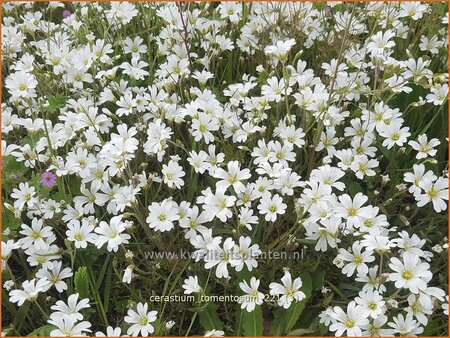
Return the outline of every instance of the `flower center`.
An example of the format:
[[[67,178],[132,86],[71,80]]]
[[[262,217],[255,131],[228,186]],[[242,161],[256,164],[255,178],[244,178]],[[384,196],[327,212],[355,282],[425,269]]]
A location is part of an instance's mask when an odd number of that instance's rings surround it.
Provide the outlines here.
[[[36,231],[34,231],[33,230],[32,235],[31,237],[35,240],[40,239],[41,237],[41,236],[40,232]]]
[[[427,193],[431,200],[432,199],[434,198],[437,197],[438,193],[438,190],[433,187],[427,192]]]
[[[370,219],[368,219],[364,221],[364,226],[369,227],[369,228],[373,226],[373,221]]]
[[[141,326],[145,326],[148,324],[148,320],[147,317],[142,317],[139,322]]]
[[[353,262],[355,263],[353,264],[359,265],[363,263],[364,262],[361,256],[357,255],[358,256],[354,256]]]
[[[357,212],[355,208],[351,207],[353,208],[349,208],[348,211],[348,215],[354,217],[352,216],[356,216]]]
[[[238,175],[231,175],[229,178],[229,183],[233,184],[237,182],[238,181],[237,176]]]
[[[191,220],[189,226],[190,224],[190,228],[192,229],[196,229],[197,228],[197,224],[196,220]]]
[[[402,278],[408,281],[412,279],[413,275],[412,271],[410,270],[404,270],[401,274]]]
[[[368,304],[368,308],[371,310],[373,310],[377,309],[377,303],[375,302],[369,302]]]
[[[379,328],[374,325],[370,325],[369,331],[371,336],[375,336],[379,335]]]
[[[84,237],[81,233],[77,233],[74,237],[76,241],[81,241],[85,238]]]
[[[277,210],[277,206],[275,205],[270,205],[268,209],[271,213],[275,213]]]
[[[345,327],[349,329],[355,327],[355,321],[351,319],[348,318],[348,319],[344,321],[344,323]]]
[[[296,290],[294,288],[290,287],[288,287],[285,292],[286,295],[291,297],[295,297],[294,296],[296,292]]]

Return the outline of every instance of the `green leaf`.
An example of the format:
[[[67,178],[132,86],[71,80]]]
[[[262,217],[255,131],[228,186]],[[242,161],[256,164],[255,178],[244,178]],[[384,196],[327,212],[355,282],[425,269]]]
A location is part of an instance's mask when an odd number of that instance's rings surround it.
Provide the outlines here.
[[[424,329],[423,335],[426,336],[434,336],[438,335],[440,328],[439,322],[436,320],[431,320]]]
[[[104,253],[105,249],[98,249],[94,246],[89,246],[86,248],[77,250],[77,257],[79,257],[81,262],[83,262],[82,264],[89,266],[95,263],[102,254]]]
[[[19,310],[15,313],[13,322],[12,326],[14,327],[19,331],[23,324],[27,322],[26,319],[25,321],[28,312],[29,312],[31,305],[31,303],[30,302],[26,302],[21,306],[20,306]]]
[[[241,309],[242,313],[242,326],[245,336],[262,336],[263,332],[263,321],[262,310],[260,305],[256,305],[254,310],[251,313],[244,309]]]
[[[306,296],[302,301],[298,302],[293,302],[290,307],[286,310],[286,314],[284,318],[285,325],[283,329],[284,333],[288,332],[292,329],[299,318],[304,309],[307,302],[311,296],[313,288],[312,279],[310,273],[302,273],[301,278],[303,284],[301,290]]]
[[[58,94],[54,95],[52,95],[48,97],[48,101],[49,105],[48,106],[44,108],[46,112],[53,113],[59,111],[59,109],[65,106],[66,102],[64,97]]]
[[[236,318],[235,323],[236,321],[234,335],[236,336],[240,336],[242,335],[243,325],[243,311],[239,304],[237,306],[236,304],[236,309],[235,314]]]
[[[354,181],[350,181],[348,184],[348,190],[351,196],[353,196],[357,194],[358,193],[363,191],[363,189],[360,184]]]
[[[299,239],[296,241],[300,244],[307,245],[315,245],[317,242],[317,240],[303,239]]]
[[[24,176],[28,169],[22,162],[17,161],[14,156],[9,156],[3,157],[2,155],[2,189],[5,191],[4,196],[9,196],[13,189],[17,187],[19,183],[25,180]]]
[[[75,287],[75,291],[80,294],[80,298],[89,298],[89,278],[87,270],[88,269],[84,266],[78,269],[75,273],[74,280]]]
[[[291,331],[294,326],[298,320],[312,294],[313,288],[313,284],[312,279],[310,273],[306,272],[300,276],[303,284],[300,290],[304,293],[306,297],[302,301],[298,302],[293,302],[288,309],[281,308],[274,311],[274,315],[275,317],[272,323],[271,332],[272,335],[282,335],[286,334]]]
[[[325,270],[315,270],[315,271],[311,273],[312,282],[313,288],[313,290],[318,290],[322,288],[324,282],[325,274],[326,274]]]
[[[108,312],[110,298],[111,290],[112,269],[112,264],[109,264],[109,265],[106,278],[104,296],[104,303],[105,312]]]
[[[332,282],[327,281],[328,284],[333,290],[337,294],[344,300],[347,300],[348,298],[345,294],[341,292],[338,288],[331,283]]]
[[[328,327],[325,325],[321,323],[319,323],[319,330],[320,336],[325,336],[328,332]]]
[[[21,220],[15,217],[13,212],[9,211],[8,209],[4,208],[2,214],[2,229],[3,231],[7,229],[8,229],[13,232],[15,232],[21,225]]]
[[[33,331],[29,334],[26,336],[32,336],[30,337],[39,336],[50,336],[50,333],[55,327],[51,325],[45,325],[43,326],[38,328]]]
[[[241,336],[242,334],[244,317],[243,316],[246,311],[241,308],[240,304],[236,304],[235,319],[236,324],[235,325],[235,330],[234,335],[237,336]],[[239,285],[239,283],[246,279],[248,283],[253,275],[248,270],[246,266],[242,269],[242,270],[237,273],[236,286],[236,287],[235,291],[236,295],[242,295],[243,293]]]
[[[289,336],[302,336],[308,334],[314,333],[316,330],[316,328],[308,327],[310,328],[302,329],[298,329],[291,331],[288,333],[286,334]]]
[[[284,323],[284,313],[283,309],[277,309],[273,312],[274,316],[274,319],[271,324],[270,334],[273,336],[281,336],[282,334],[283,327]]]
[[[208,330],[219,329],[223,328],[223,325],[218,316],[217,311],[217,305],[214,303],[210,302],[206,307],[198,312],[199,314],[200,323],[204,330]]]

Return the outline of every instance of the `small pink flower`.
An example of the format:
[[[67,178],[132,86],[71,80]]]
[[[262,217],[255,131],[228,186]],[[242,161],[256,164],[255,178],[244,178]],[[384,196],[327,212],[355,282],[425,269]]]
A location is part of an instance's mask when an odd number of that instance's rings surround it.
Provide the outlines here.
[[[56,181],[56,175],[51,172],[45,171],[47,172],[42,173],[40,180],[40,183],[44,186],[51,188],[55,185]]]
[[[62,13],[62,15],[64,19],[68,17],[72,14],[69,10],[65,9]]]

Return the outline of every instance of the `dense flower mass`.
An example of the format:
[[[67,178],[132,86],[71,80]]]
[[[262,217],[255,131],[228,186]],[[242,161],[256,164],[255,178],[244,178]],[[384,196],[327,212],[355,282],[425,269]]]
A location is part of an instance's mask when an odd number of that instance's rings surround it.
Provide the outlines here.
[[[195,2],[73,2],[2,2],[2,272],[2,335],[98,336],[199,335],[334,335],[339,336],[448,335],[447,223],[448,185],[448,16],[446,3],[394,2]]]

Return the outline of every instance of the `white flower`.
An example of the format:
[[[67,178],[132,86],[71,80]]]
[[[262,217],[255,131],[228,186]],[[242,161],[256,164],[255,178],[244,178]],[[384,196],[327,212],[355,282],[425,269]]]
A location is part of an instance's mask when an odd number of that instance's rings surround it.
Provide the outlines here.
[[[285,80],[284,79],[280,79],[280,80],[276,77],[275,76],[268,79],[267,80],[267,84],[262,86],[261,89],[261,94],[265,96],[269,102],[270,101],[280,102],[282,98],[284,95],[288,95],[292,92],[292,88],[286,86]]]
[[[329,326],[330,331],[336,331],[335,334],[337,336],[342,336],[346,332],[346,336],[361,336],[361,328],[369,323],[369,321],[363,311],[361,311],[361,307],[357,305],[353,300],[347,305],[347,312],[344,312],[341,307],[336,306],[333,308],[333,312],[330,315],[333,321],[330,327]]]
[[[366,263],[374,262],[375,258],[373,255],[373,251],[367,250],[363,252],[362,250],[364,246],[361,242],[355,241],[352,246],[352,253],[342,248],[339,249],[339,253],[336,257],[342,260],[348,262],[342,269],[342,272],[348,276],[352,276],[356,270],[360,274],[364,274],[368,272],[368,267]]]
[[[265,220],[274,222],[277,218],[277,214],[284,214],[286,211],[287,205],[283,203],[283,199],[276,193],[273,197],[269,195],[265,195],[261,198],[261,202],[258,206],[258,209],[261,214],[265,215]]]
[[[184,294],[199,293],[201,290],[201,288],[198,282],[198,277],[196,276],[190,276],[189,278],[185,279],[183,284],[182,287],[184,290]]]
[[[62,262],[55,262],[52,269],[41,268],[36,274],[36,278],[37,277],[41,279],[46,279],[50,282],[49,287],[54,286],[60,293],[67,289],[67,284],[63,280],[63,279],[71,277],[73,274],[69,266],[61,270]]]
[[[369,316],[374,319],[378,317],[384,313],[385,309],[384,307],[385,303],[382,296],[376,291],[366,290],[368,291],[360,291],[359,296],[355,298],[356,303],[361,306],[361,310],[366,314],[363,316]]]
[[[127,316],[125,316],[124,321],[129,324],[133,324],[128,328],[127,333],[128,335],[137,336],[140,334],[143,336],[147,336],[154,332],[154,328],[151,324],[157,319],[157,311],[152,311],[148,312],[148,303],[138,303],[135,311],[134,309],[130,308],[127,313]]]
[[[194,207],[189,209],[187,213],[187,216],[179,220],[180,227],[186,229],[187,231],[184,238],[189,239],[197,235],[198,231],[202,230],[207,228],[201,224],[203,224],[208,221],[203,211],[199,216],[199,208],[195,205]]]
[[[214,142],[214,135],[210,132],[219,130],[219,124],[217,120],[211,116],[203,113],[199,113],[197,118],[192,120],[192,127],[193,131],[192,134],[194,137],[195,141],[200,141],[203,137],[206,144]]]
[[[422,18],[423,14],[427,12],[428,6],[429,5],[418,2],[406,2],[404,3],[400,3],[400,11],[398,15],[399,18],[406,17],[410,17],[414,20],[418,20],[418,19]]]
[[[408,288],[412,293],[417,294],[421,290],[426,289],[427,281],[431,279],[432,275],[429,269],[430,265],[424,262],[420,262],[419,256],[407,253],[403,255],[403,262],[396,257],[392,257],[390,260],[389,267],[395,272],[389,273],[389,280],[395,282],[395,286],[398,288]]]
[[[158,161],[162,161],[162,155],[164,155],[164,149],[167,147],[166,140],[170,139],[170,138],[173,133],[171,128],[165,126],[167,125],[158,119],[153,122],[149,123],[147,132],[148,136],[147,140],[143,146],[144,151],[148,154],[158,154]]]
[[[364,217],[370,217],[369,210],[371,209],[368,206],[364,207],[363,206],[369,198],[361,193],[357,193],[352,200],[350,196],[346,194],[342,195],[338,197],[340,203],[335,208],[335,212],[336,216],[344,218],[347,222],[347,226],[351,227],[360,228],[363,224]]]
[[[433,306],[430,304],[426,304],[432,306],[425,306],[421,304],[420,299],[420,298],[413,294],[410,294],[407,299],[408,301],[408,305],[409,305],[406,310],[408,314],[416,318],[419,323],[425,326],[428,324],[428,320],[427,316],[431,315],[433,312]]]
[[[406,315],[405,317],[401,314],[397,315],[399,316],[392,318],[393,322],[389,322],[388,325],[393,329],[394,333],[397,333],[402,336],[415,336],[423,332],[423,328],[419,326],[419,323],[413,319],[414,318],[410,315]]]
[[[68,240],[74,242],[75,248],[86,248],[89,243],[96,243],[97,234],[93,233],[94,228],[94,224],[93,224],[86,219],[83,219],[81,222],[73,218],[67,226],[68,230],[66,231],[66,235]]]
[[[27,300],[31,302],[35,301],[37,298],[39,293],[44,291],[48,289],[50,282],[45,279],[33,279],[29,281],[27,280],[22,283],[23,290],[13,290],[9,292],[10,297],[9,301],[13,303],[17,303],[18,306],[20,306]]]
[[[215,217],[219,218],[222,222],[226,222],[228,218],[232,217],[232,212],[230,209],[234,204],[236,200],[236,196],[231,196],[225,195],[226,189],[222,186],[217,186],[215,194],[213,194],[209,188],[203,192],[205,197],[199,197],[199,203],[204,202],[203,206],[205,217],[211,222]]]
[[[235,244],[232,238],[227,238],[224,242],[222,248],[218,246],[209,250],[206,255],[205,260],[205,268],[210,269],[215,266],[217,266],[216,271],[216,278],[228,278],[229,274],[227,266],[229,263],[232,267],[236,267],[241,262],[238,260],[238,256],[235,250]]]
[[[18,242],[22,249],[26,249],[33,245],[37,249],[41,249],[45,248],[46,244],[45,240],[54,236],[52,230],[51,226],[43,226],[43,220],[35,218],[33,218],[32,222],[31,227],[27,226],[26,224],[22,224],[22,229],[19,233],[26,237],[20,238]]]
[[[371,36],[370,41],[367,46],[368,51],[373,54],[383,54],[388,50],[395,46],[395,42],[390,40],[395,37],[395,33],[394,32],[390,30],[386,30],[385,32],[381,31],[378,31],[375,35]]]
[[[221,2],[218,7],[221,18],[224,19],[226,18],[230,20],[230,22],[235,23],[239,21],[239,17],[241,12],[242,12],[242,4],[238,2]]]
[[[35,97],[35,88],[37,87],[38,83],[34,75],[29,73],[23,72],[16,72],[11,74],[6,78],[5,82],[5,86],[9,91],[12,97],[16,98],[19,97]]]
[[[245,264],[248,270],[252,272],[252,269],[257,267],[258,263],[254,257],[258,257],[261,253],[261,251],[258,244],[251,245],[251,237],[245,237],[241,236],[239,239],[239,246],[235,246],[235,250],[238,254],[239,263],[236,267],[236,271],[241,271]]]
[[[83,321],[79,323],[72,317],[59,317],[55,318],[51,318],[48,322],[57,327],[50,332],[50,336],[54,336],[58,337],[63,336],[71,337],[76,336],[84,336],[86,332],[91,332],[90,328],[92,324],[87,321]]]
[[[239,303],[241,303],[241,309],[245,309],[249,312],[252,312],[255,308],[256,305],[262,305],[264,298],[264,294],[258,291],[258,286],[259,288],[260,281],[253,276],[250,280],[250,285],[244,280],[238,284],[245,295],[241,296]]]
[[[446,298],[447,302],[443,303],[442,306],[442,307],[444,314],[448,316],[449,315],[448,296],[446,296]]]
[[[431,93],[426,96],[426,100],[434,105],[438,106],[443,104],[447,98],[448,96],[448,84],[444,84],[442,85],[438,85],[430,88]]]
[[[97,331],[95,334],[96,337],[120,337],[121,335],[121,328],[119,327],[113,328],[115,327],[109,326],[107,328],[106,334],[102,333],[104,332]]]
[[[2,250],[2,269],[4,269],[6,268],[6,264],[8,260],[11,256],[12,251],[16,249],[20,248],[20,244],[16,242],[15,243],[13,239],[11,239],[6,242],[6,243],[2,241],[1,246]],[[5,235],[5,233],[2,234]]]
[[[419,183],[419,187],[424,190],[424,193],[420,193],[415,196],[418,206],[421,207],[425,205],[431,201],[436,212],[440,212],[447,209],[447,204],[444,200],[448,200],[448,196],[449,192],[448,187],[448,178],[444,178],[440,177],[434,182],[427,180],[423,180]]]
[[[122,216],[114,216],[109,223],[102,221],[99,225],[95,230],[98,235],[95,244],[97,248],[101,248],[107,242],[107,250],[117,252],[120,244],[128,244],[128,240],[132,237],[125,233],[126,225],[122,220]]]
[[[245,185],[240,181],[249,179],[251,176],[249,169],[240,169],[240,165],[238,161],[231,161],[233,162],[228,162],[227,167],[227,171],[221,168],[217,168],[212,175],[213,177],[221,179],[217,184],[217,187],[221,187],[221,188],[225,189],[232,185],[236,193],[241,192],[245,190]]]
[[[130,284],[132,279],[132,274],[134,266],[133,265],[129,265],[124,271],[123,277],[122,278],[122,282],[125,283]]]
[[[167,322],[166,321],[165,326],[166,330],[169,330],[176,324],[175,321],[171,320]]]
[[[441,143],[438,139],[433,138],[429,142],[426,134],[423,134],[418,137],[418,142],[410,140],[409,143],[412,147],[414,149],[418,151],[418,152],[416,156],[417,159],[427,158],[428,156],[433,157],[437,154],[437,150],[433,148],[437,146]]]
[[[123,46],[125,53],[131,53],[133,57],[139,57],[140,54],[145,54],[147,51],[147,45],[145,44],[141,44],[145,41],[139,36],[136,36],[133,41],[130,37],[126,37],[124,41],[124,46]]]
[[[403,146],[403,144],[407,142],[407,139],[411,134],[408,127],[402,127],[401,123],[396,121],[392,121],[389,125],[385,125],[380,128],[380,135],[385,138],[382,145],[388,149],[391,149],[395,145],[399,146]]]
[[[302,282],[300,277],[298,277],[293,281],[290,273],[287,270],[284,275],[281,279],[282,284],[276,283],[274,282],[269,284],[270,294],[273,295],[279,296],[277,303],[281,306],[286,309],[290,307],[293,302],[297,302],[303,300],[307,296],[300,290],[302,286]]]
[[[173,221],[179,220],[178,210],[174,202],[168,199],[166,199],[160,203],[154,202],[148,207],[149,211],[149,215],[146,220],[149,225],[149,227],[161,232],[168,231],[174,228]]]
[[[264,49],[264,52],[268,55],[272,55],[282,62],[286,61],[286,59],[287,55],[296,42],[295,39],[288,39],[290,40],[282,41],[277,41],[276,45],[268,46]]]
[[[13,189],[13,191],[11,194],[11,198],[15,199],[14,206],[15,208],[22,209],[25,205],[25,204],[29,207],[33,206],[36,200],[34,197],[35,193],[35,188],[31,186],[31,188],[27,182],[23,183],[20,183],[18,189],[17,188]]]
[[[83,299],[79,300],[79,294],[77,293],[69,296],[66,303],[60,300],[50,307],[54,311],[51,316],[52,319],[59,318],[63,318],[70,317],[74,319],[75,321],[79,321],[83,319],[83,315],[79,312],[83,309],[90,307],[88,298]]]
[[[206,331],[204,337],[219,337],[224,336],[224,331],[220,330],[217,330],[214,329]]]
[[[410,183],[414,183],[409,187],[408,191],[416,196],[420,194],[422,190],[419,184],[423,181],[435,181],[437,178],[431,170],[425,173],[425,166],[422,164],[413,164],[413,173],[408,172],[404,174],[404,181]]]
[[[178,190],[179,189],[183,186],[184,186],[184,182],[182,178],[183,177],[185,176],[185,171],[184,173],[183,169],[177,162],[170,160],[167,166],[164,163],[161,172],[163,174],[164,182],[165,183],[171,188],[175,186]]]

